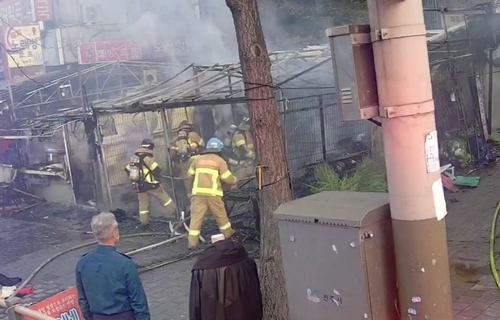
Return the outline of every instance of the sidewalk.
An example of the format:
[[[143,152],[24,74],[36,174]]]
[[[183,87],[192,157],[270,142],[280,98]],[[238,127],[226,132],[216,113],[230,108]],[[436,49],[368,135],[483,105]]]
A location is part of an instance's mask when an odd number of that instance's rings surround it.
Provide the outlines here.
[[[171,265],[147,272],[141,275],[144,287],[147,293],[149,305],[151,312],[151,319],[158,320],[170,320],[189,319],[188,307],[190,282],[191,276],[191,268],[194,263],[194,259],[180,261]]]
[[[478,188],[454,194],[446,193],[449,213],[446,217],[452,281],[453,305],[456,320],[500,320],[500,294],[493,281],[489,267],[489,234],[496,204],[500,199],[500,167],[483,170],[480,174],[482,179]],[[0,238],[4,244],[0,258],[0,272],[12,276],[19,276],[26,278],[30,272],[54,253],[92,238],[91,235],[82,235],[81,232],[61,229],[52,229],[42,224],[0,218]],[[141,274],[154,320],[169,320],[188,319],[188,299],[191,267],[193,263],[193,259],[182,261]],[[53,262],[32,281],[36,291],[26,302],[39,301],[74,284],[74,267],[77,259],[92,248],[86,248],[63,256]],[[166,261],[169,255],[176,254],[187,245],[184,241],[172,246],[167,246],[133,257],[138,264],[145,265],[153,259]],[[155,237],[141,240],[123,240],[119,249],[123,252],[161,240]],[[18,245],[25,251],[20,255]],[[0,319],[5,319],[5,315],[0,314]]]

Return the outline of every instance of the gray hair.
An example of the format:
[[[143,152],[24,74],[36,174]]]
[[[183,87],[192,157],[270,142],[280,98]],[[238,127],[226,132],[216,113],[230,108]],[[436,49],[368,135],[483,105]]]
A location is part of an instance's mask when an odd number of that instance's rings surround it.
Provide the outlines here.
[[[113,213],[103,212],[93,217],[91,223],[91,228],[93,233],[97,240],[101,241],[105,241],[109,240],[114,231],[118,228],[118,224]]]

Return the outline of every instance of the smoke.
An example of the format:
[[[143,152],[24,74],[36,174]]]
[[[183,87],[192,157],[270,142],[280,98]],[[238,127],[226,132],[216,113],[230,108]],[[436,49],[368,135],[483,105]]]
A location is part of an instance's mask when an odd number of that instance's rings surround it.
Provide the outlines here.
[[[124,31],[136,42],[157,52],[163,50],[163,56],[167,56],[169,61],[184,64],[193,62],[199,64],[230,63],[238,60],[238,53],[235,34],[231,14],[224,0],[203,1],[201,6],[194,4],[187,0],[171,0],[167,1],[157,0],[146,0],[143,4],[143,13],[136,22]]]

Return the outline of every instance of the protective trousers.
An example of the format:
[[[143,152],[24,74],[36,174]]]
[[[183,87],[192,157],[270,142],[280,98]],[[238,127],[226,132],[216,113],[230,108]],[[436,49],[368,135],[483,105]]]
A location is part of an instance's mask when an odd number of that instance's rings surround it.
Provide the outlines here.
[[[139,207],[139,217],[141,225],[146,225],[150,222],[149,201],[151,196],[159,200],[164,207],[166,208],[167,214],[171,215],[175,212],[176,208],[175,204],[170,197],[166,192],[160,184],[157,188],[143,192],[138,193]]]
[[[222,234],[224,234],[226,239],[231,237],[235,233],[228,218],[224,203],[221,197],[217,196],[208,196],[194,195],[191,199],[191,217],[189,229],[189,247],[193,248],[197,246],[199,242],[199,237],[204,218],[209,210],[214,216]]]
[[[180,174],[186,189],[188,200],[191,196],[193,182],[191,178],[188,173],[188,171],[192,162],[191,159],[188,161],[179,163]]]

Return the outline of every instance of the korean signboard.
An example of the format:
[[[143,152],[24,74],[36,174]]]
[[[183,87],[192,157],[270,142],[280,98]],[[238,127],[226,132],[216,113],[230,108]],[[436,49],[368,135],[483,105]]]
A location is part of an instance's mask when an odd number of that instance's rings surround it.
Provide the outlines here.
[[[121,61],[141,60],[143,56],[141,47],[134,42],[126,41],[102,41],[100,42],[84,43],[80,45],[79,52],[79,63],[82,64],[101,63]]]
[[[66,290],[31,306],[30,309],[37,311],[49,316],[62,320],[84,320],[78,302],[78,295],[76,287],[71,288]],[[24,320],[35,320],[28,317],[24,317]]]
[[[154,44],[147,45],[143,46],[143,54],[149,58],[156,59],[158,58],[179,57],[185,56],[189,54],[188,45],[185,37],[180,36],[172,39],[167,43],[163,42],[162,44],[160,41]]]
[[[445,14],[444,17],[445,25],[448,29],[449,28],[465,21],[465,15],[463,14]]]
[[[6,0],[1,2],[0,3],[0,23],[0,27],[17,26],[30,24],[36,21],[47,21],[52,20],[53,14],[50,0]]]
[[[32,13],[33,22],[38,21],[48,21],[52,20],[53,16],[51,4],[51,0],[31,0],[31,7],[33,8]]]
[[[38,66],[43,65],[43,51],[41,45],[42,41],[40,33],[40,29],[38,25],[31,25],[29,26],[20,26],[6,29],[4,44],[5,49],[8,51],[7,56],[8,67],[11,68]]]

